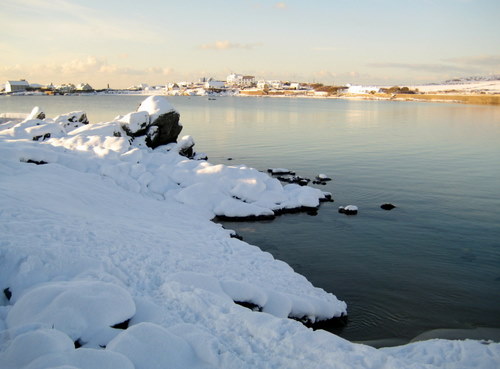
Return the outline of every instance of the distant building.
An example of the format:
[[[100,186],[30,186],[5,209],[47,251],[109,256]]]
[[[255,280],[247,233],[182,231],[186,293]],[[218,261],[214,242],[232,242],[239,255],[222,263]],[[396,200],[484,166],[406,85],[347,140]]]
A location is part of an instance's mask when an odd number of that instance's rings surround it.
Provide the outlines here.
[[[60,93],[72,93],[74,92],[76,88],[74,84],[68,83],[70,84],[63,84],[56,87],[56,90]]]
[[[224,89],[225,87],[225,82],[223,81],[208,80],[204,85],[205,89]]]
[[[93,91],[94,89],[87,83],[81,83],[77,85],[76,88],[77,91]]]
[[[283,84],[282,81],[276,80],[271,80],[273,81],[268,81],[269,86],[273,89],[281,89],[283,88]]]
[[[379,87],[369,86],[353,85],[347,84],[346,87],[348,87],[341,92],[355,94],[364,94],[377,93],[381,90],[380,89]]]
[[[228,75],[226,80],[227,84],[231,86],[246,87],[250,87],[255,85],[255,77],[253,76],[248,75],[234,74],[235,73]]]
[[[21,80],[19,81],[7,81],[5,85],[5,92],[9,93],[10,92],[14,92],[25,91],[30,87],[29,83],[25,80]]]
[[[268,85],[267,81],[263,80],[259,80],[257,83],[257,89],[264,90],[269,88],[269,83]]]

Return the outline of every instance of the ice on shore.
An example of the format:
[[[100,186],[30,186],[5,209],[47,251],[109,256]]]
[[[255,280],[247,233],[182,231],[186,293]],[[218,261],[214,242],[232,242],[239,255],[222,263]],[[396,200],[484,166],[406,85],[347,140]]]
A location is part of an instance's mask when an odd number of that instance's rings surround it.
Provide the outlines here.
[[[0,292],[0,367],[11,368],[187,368],[450,368],[495,368],[500,362],[500,344],[491,342],[435,340],[382,350],[349,342],[325,331],[314,331],[287,317],[306,318],[312,321],[326,319],[346,313],[346,304],[327,292],[314,286],[289,266],[256,247],[231,237],[231,232],[210,221],[216,214],[248,215],[273,212],[278,209],[301,206],[316,206],[324,193],[307,186],[283,185],[268,175],[244,166],[226,166],[188,159],[179,155],[175,145],[190,145],[192,138],[152,150],[136,141],[130,142],[119,121],[86,124],[79,127],[65,126],[69,119],[36,119],[0,124]],[[252,303],[262,308],[263,312],[254,312],[238,305],[234,301]],[[162,102],[160,111],[172,108]],[[43,137],[33,141],[34,133]]]

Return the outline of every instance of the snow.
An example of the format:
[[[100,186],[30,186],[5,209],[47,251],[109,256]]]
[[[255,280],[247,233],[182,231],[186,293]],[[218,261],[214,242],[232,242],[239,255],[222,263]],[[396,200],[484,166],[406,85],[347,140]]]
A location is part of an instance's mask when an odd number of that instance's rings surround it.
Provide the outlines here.
[[[168,100],[160,96],[152,95],[147,98],[142,102],[137,111],[140,112],[146,112],[150,115],[151,122],[154,122],[160,115],[165,114],[169,112],[176,112],[175,108],[172,106]]]
[[[317,207],[325,193],[307,186],[283,185],[267,174],[241,165],[227,166],[187,159],[178,154],[179,149],[195,143],[192,137],[152,150],[136,139],[131,143],[120,121],[87,124],[76,128],[64,125],[71,120],[67,118],[29,120],[0,124],[0,291],[8,291],[0,296],[0,367],[5,368],[274,368],[495,368],[500,362],[500,344],[494,342],[433,340],[387,349],[379,349],[352,343],[325,331],[313,331],[289,317],[318,321],[347,314],[347,305],[332,294],[315,287],[289,266],[256,247],[229,236],[233,233],[210,221],[215,215],[242,216],[273,214],[275,210],[296,207]],[[143,107],[149,116],[172,109],[166,100],[152,99]],[[263,311],[255,312],[238,305],[234,301],[253,303]],[[49,138],[33,141],[32,134],[51,133]],[[44,165],[29,164],[28,160],[48,163]],[[138,122],[131,115],[128,122]]]
[[[440,84],[432,84],[418,85],[408,86],[411,90],[417,89],[421,92],[428,93],[442,93],[447,92],[464,93],[477,93],[500,94],[500,80],[496,80],[476,80],[478,81],[470,80],[466,80],[454,81],[453,83],[450,81]]]
[[[74,341],[78,340],[85,343],[91,342],[96,335],[102,334],[112,326],[130,319],[135,314],[135,305],[131,296],[125,289],[115,284],[93,281],[74,281],[69,281],[45,283],[31,289],[18,300],[14,299],[15,303],[7,316],[6,322],[8,328],[16,327],[32,323],[43,323],[65,333]],[[85,305],[85,310],[80,308]],[[98,347],[98,343],[93,345]]]

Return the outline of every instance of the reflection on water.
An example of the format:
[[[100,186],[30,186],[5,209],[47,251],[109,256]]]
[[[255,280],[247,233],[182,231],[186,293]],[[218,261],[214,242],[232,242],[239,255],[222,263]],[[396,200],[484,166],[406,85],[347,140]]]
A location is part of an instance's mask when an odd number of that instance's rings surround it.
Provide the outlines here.
[[[341,334],[345,338],[360,341],[384,339],[393,342],[410,339],[427,330],[442,328],[500,327],[500,198],[499,194],[500,182],[500,107],[450,104],[300,99],[244,98],[230,97],[217,99],[177,97],[169,99],[179,111],[184,128],[182,134],[190,134],[195,138],[197,151],[206,152],[212,164],[245,164],[263,170],[272,167],[285,167],[311,178],[322,172],[335,179],[321,189],[332,193],[336,203],[325,203],[315,218],[304,214],[284,215],[271,222],[225,223],[226,227],[235,229],[246,241],[256,245],[285,261],[315,284],[347,301],[350,321]],[[0,111],[30,111],[34,105],[42,106],[49,117],[73,110],[86,110],[92,122],[107,120],[135,109],[143,96],[90,96],[86,97],[0,97]],[[348,217],[337,212],[337,206],[355,204],[360,210],[357,216]],[[380,203],[394,203],[398,207],[391,211],[380,210]]]

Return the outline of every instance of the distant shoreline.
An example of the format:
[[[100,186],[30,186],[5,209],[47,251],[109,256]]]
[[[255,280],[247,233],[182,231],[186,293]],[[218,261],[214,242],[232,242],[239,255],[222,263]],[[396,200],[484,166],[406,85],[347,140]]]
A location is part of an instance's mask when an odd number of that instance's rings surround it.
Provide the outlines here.
[[[388,94],[384,93],[366,94],[346,94],[326,96],[312,96],[293,94],[274,94],[256,93],[256,91],[252,91],[252,93],[245,93],[243,90],[238,96],[271,97],[284,97],[330,99],[341,99],[385,101],[405,101],[428,102],[455,103],[482,105],[500,105],[500,94],[440,94],[436,93],[428,94]]]
[[[398,94],[378,93],[370,94],[350,94],[328,95],[312,95],[287,91],[271,91],[267,93],[260,90],[240,90],[239,93],[233,94],[181,95],[176,95],[166,94],[161,91],[143,91],[132,92],[124,90],[116,90],[109,92],[71,93],[67,95],[117,95],[121,96],[125,95],[144,96],[154,95],[171,96],[184,96],[213,97],[215,98],[229,96],[244,97],[299,98],[322,99],[337,99],[360,100],[385,101],[404,101],[427,102],[454,103],[480,105],[500,105],[500,94],[449,93],[432,93]],[[42,96],[46,94],[39,94],[28,93],[24,94],[0,94],[0,96]]]

